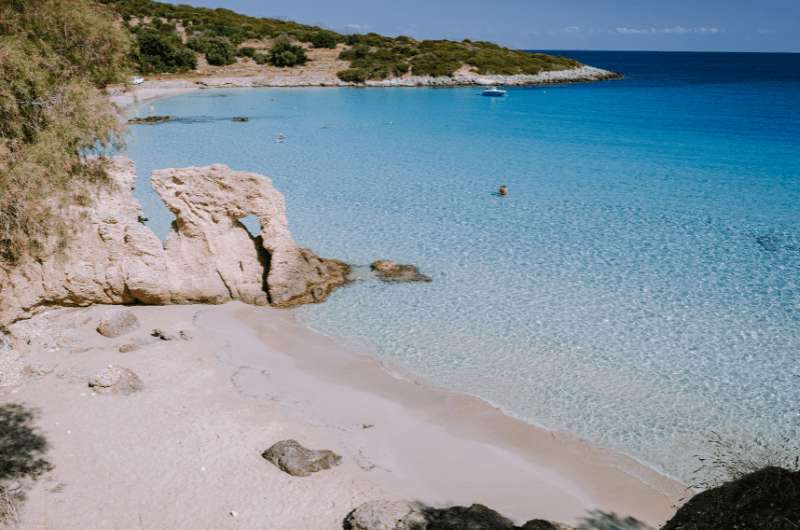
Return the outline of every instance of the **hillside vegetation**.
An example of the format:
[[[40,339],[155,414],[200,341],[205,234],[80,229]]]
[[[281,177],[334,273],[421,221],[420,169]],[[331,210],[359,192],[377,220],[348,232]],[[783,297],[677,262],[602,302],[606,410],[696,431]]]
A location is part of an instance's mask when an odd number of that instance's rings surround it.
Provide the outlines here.
[[[14,262],[23,254],[35,256],[53,251],[52,246],[64,245],[69,229],[59,213],[76,204],[86,204],[91,201],[92,191],[106,178],[102,164],[94,163],[86,156],[114,143],[119,127],[116,113],[100,91],[101,86],[124,79],[131,47],[130,36],[113,12],[91,0],[0,0],[0,265]]]
[[[303,64],[307,61],[303,48],[292,43],[301,43],[314,48],[334,48],[345,45],[339,58],[350,63],[350,67],[337,74],[345,81],[362,82],[369,79],[378,80],[402,75],[408,72],[421,76],[451,76],[466,64],[479,74],[530,74],[576,67],[580,64],[571,59],[508,49],[489,42],[434,40],[419,41],[406,36],[386,37],[374,33],[343,35],[326,29],[283,20],[245,16],[226,9],[214,9],[158,3],[151,0],[101,0],[116,9],[137,39],[138,49],[134,54],[140,70],[145,73],[192,71],[197,63],[191,56],[191,50],[204,54],[210,65],[234,64],[237,55],[250,57],[259,64],[290,67]],[[248,40],[271,40],[280,39],[267,54],[240,45]],[[161,41],[160,47],[153,44],[159,37]]]

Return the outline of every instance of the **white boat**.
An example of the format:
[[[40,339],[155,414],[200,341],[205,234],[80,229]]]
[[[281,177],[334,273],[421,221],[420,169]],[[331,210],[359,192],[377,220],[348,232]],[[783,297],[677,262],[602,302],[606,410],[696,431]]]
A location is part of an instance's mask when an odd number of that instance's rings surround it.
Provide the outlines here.
[[[132,77],[131,81],[133,85],[139,85],[141,84],[145,81],[143,77],[137,76],[133,76],[135,77]]]
[[[501,89],[495,86],[492,86],[483,91],[482,94],[483,96],[492,97],[504,97],[506,94],[506,90]]]

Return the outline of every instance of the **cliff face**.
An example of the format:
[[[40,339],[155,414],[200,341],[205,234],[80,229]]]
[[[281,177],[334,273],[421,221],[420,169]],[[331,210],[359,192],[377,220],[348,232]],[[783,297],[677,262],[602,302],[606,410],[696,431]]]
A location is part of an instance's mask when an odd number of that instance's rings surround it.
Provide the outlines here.
[[[288,229],[284,199],[267,178],[251,173],[236,172],[223,165],[156,171],[152,177],[153,187],[177,218],[164,244],[139,219],[143,212],[132,193],[135,176],[133,164],[126,159],[117,159],[112,173],[114,185],[101,192],[92,207],[63,213],[79,227],[64,254],[45,260],[24,259],[13,267],[0,267],[0,325],[30,316],[42,307],[140,303],[157,305],[196,303],[223,303],[234,299],[257,305],[289,306],[322,301],[337,287],[345,283],[349,267],[340,261],[323,259],[296,245]],[[261,235],[253,238],[239,220],[250,215],[256,216],[261,225]]]

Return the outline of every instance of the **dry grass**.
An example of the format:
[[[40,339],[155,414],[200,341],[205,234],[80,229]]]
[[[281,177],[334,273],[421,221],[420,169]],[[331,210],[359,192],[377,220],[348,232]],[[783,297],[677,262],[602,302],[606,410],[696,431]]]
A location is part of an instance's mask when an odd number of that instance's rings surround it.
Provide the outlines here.
[[[19,529],[21,523],[19,509],[18,507],[21,501],[18,495],[11,492],[4,486],[0,485],[0,524],[0,528],[11,530],[15,530]]]

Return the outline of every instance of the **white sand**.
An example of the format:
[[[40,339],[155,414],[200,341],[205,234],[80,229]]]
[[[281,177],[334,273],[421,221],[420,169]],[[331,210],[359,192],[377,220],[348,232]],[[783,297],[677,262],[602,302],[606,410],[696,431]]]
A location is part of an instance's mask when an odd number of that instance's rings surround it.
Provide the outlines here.
[[[31,340],[0,360],[0,403],[20,402],[41,411],[37,423],[51,444],[47,457],[55,468],[32,485],[23,515],[24,528],[70,529],[339,529],[346,514],[361,502],[374,499],[409,499],[437,505],[483,503],[515,519],[542,518],[572,523],[593,508],[633,515],[655,525],[667,519],[683,487],[642,466],[564,435],[541,430],[510,418],[480,400],[394,377],[378,362],[350,352],[294,321],[291,312],[233,304],[222,306],[133,307],[143,325],[139,330],[117,339],[106,339],[94,331],[104,307],[55,310],[14,326],[15,334]],[[304,478],[290,477],[259,456],[273,442],[293,437],[308,447],[332,449],[344,457],[341,466]],[[131,368],[143,381],[146,389],[133,395],[94,395],[86,385],[90,375],[110,364]],[[159,341],[148,336],[152,328],[189,331],[191,340]],[[15,378],[14,370],[27,364],[51,373]],[[118,353],[118,346],[139,339],[147,344],[135,352]]]

